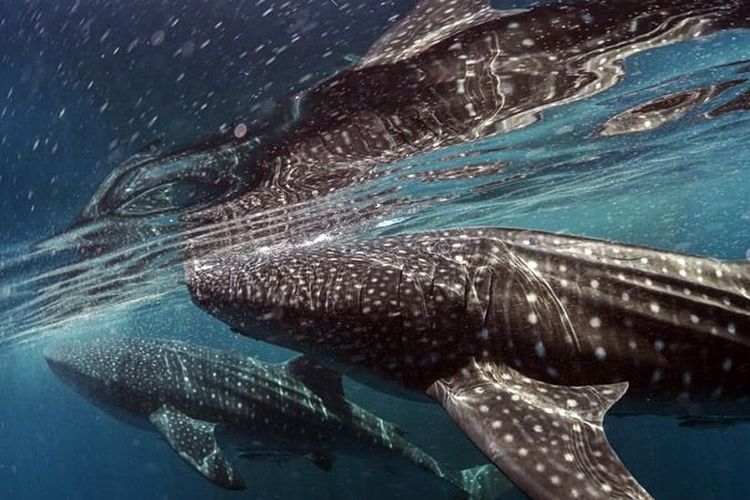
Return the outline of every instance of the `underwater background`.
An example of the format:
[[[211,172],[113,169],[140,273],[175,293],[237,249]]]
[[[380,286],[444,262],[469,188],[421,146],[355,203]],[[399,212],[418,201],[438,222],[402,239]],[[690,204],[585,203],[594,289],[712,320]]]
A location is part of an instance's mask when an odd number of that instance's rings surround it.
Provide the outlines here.
[[[300,0],[291,2],[211,0],[198,1],[0,0],[0,499],[327,498],[451,498],[439,482],[425,474],[341,458],[329,473],[299,459],[283,463],[248,462],[241,465],[250,489],[239,493],[221,491],[185,466],[157,434],[126,425],[89,404],[55,378],[41,354],[50,339],[132,335],[182,339],[243,352],[271,361],[287,360],[293,353],[233,334],[228,327],[197,309],[171,272],[152,275],[149,292],[111,307],[73,308],[78,312],[50,325],[45,320],[67,304],[44,300],[29,308],[39,290],[24,288],[28,279],[55,268],[58,255],[29,259],[33,244],[69,229],[112,168],[155,138],[163,137],[170,146],[186,143],[242,122],[251,130],[272,115],[279,100],[314,84],[357,61],[393,21],[413,8],[414,1]],[[397,188],[400,196],[429,200],[368,228],[370,236],[436,228],[491,225],[559,231],[726,259],[750,259],[750,115],[742,108],[710,118],[707,113],[749,91],[750,30],[724,30],[715,34],[638,53],[625,61],[625,73],[616,85],[596,95],[544,111],[542,120],[527,127],[409,159],[408,166],[433,170],[458,167],[475,157],[509,166],[489,177],[426,183],[386,174],[369,187],[373,192]],[[626,466],[656,498],[746,499],[750,486],[750,426],[743,424],[719,428],[685,428],[669,417],[607,417],[607,436]],[[346,381],[348,397],[409,431],[409,438],[443,462],[462,469],[485,461],[438,406],[394,399]],[[610,136],[600,134],[603,124],[618,113],[665,94],[737,80],[741,81],[714,100],[655,130]],[[496,7],[517,8],[532,2],[492,2]],[[509,485],[507,498],[523,498]]]

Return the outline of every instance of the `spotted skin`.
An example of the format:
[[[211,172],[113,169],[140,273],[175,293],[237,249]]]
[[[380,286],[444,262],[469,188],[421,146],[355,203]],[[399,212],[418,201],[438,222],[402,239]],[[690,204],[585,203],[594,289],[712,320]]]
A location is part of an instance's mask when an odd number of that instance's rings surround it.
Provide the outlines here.
[[[53,346],[45,352],[46,361],[56,374],[95,403],[118,414],[150,422],[178,454],[197,471],[216,484],[228,489],[245,489],[245,483],[240,473],[226,457],[217,440],[218,436],[243,449],[243,456],[296,456],[309,458],[321,467],[329,469],[335,455],[339,453],[388,460],[405,459],[452,484],[469,498],[489,498],[503,486],[492,476],[496,473],[485,467],[464,471],[450,471],[404,438],[402,430],[344,399],[339,375],[301,357],[284,364],[264,363],[253,358],[176,341],[135,338],[69,342]]]
[[[349,375],[392,382],[419,391],[429,391],[441,401],[462,400],[463,386],[437,382],[452,380],[475,361],[495,365],[497,370],[513,370],[536,382],[561,388],[583,386],[602,392],[611,384],[629,383],[628,397],[618,411],[678,415],[750,415],[750,263],[733,263],[592,239],[497,227],[428,232],[347,243],[333,243],[283,248],[271,253],[253,253],[234,248],[189,263],[187,281],[195,302],[240,333],[298,350],[347,367]],[[555,498],[554,490],[540,493],[526,475],[513,476],[504,461],[495,462],[534,498]],[[578,487],[560,479],[572,491],[601,491],[602,484],[627,492],[633,478],[622,479],[626,484],[609,484],[592,475],[592,484]],[[496,388],[482,371],[469,379]],[[492,444],[474,442],[493,459]],[[512,470],[531,471],[532,464],[523,463]],[[566,410],[544,406],[530,412]],[[459,426],[473,425],[459,415]]]
[[[242,331],[256,335],[255,321],[293,326],[295,335],[283,335],[267,328],[269,339],[302,351],[325,351],[359,366],[366,367],[422,391],[436,379],[450,374],[471,359],[498,359],[538,379],[568,385],[602,384],[629,381],[632,391],[648,397],[669,393],[669,397],[711,399],[719,387],[722,397],[747,393],[747,363],[743,354],[750,346],[750,286],[746,264],[725,262],[590,239],[514,229],[482,228],[421,233],[346,244],[324,244],[259,253],[228,250],[190,263],[188,281],[196,302]]]

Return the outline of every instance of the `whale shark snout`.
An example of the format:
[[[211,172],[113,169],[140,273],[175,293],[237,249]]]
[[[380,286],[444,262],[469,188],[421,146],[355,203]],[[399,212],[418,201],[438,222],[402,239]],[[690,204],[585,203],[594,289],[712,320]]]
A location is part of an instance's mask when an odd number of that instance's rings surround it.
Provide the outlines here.
[[[73,343],[67,342],[53,344],[49,346],[44,350],[43,355],[48,365],[57,375],[67,379],[82,368],[81,363],[76,363],[75,348]]]

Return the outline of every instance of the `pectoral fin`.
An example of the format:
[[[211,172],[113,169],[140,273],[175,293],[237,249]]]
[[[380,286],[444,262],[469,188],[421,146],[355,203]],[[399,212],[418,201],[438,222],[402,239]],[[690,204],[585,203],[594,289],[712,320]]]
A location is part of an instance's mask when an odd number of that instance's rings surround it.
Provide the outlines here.
[[[535,499],[587,498],[594,499],[646,499],[651,497],[630,474],[609,445],[602,426],[604,414],[626,391],[627,383],[579,387],[557,386],[528,378],[506,366],[474,363],[453,378],[437,380],[427,392],[438,400],[473,442],[524,492]]]
[[[163,405],[148,418],[156,427],[173,449],[189,464],[197,471],[212,482],[226,489],[239,490],[245,490],[245,483],[242,477],[225,457],[216,440],[214,432],[216,424],[206,422],[191,418],[170,405]]]

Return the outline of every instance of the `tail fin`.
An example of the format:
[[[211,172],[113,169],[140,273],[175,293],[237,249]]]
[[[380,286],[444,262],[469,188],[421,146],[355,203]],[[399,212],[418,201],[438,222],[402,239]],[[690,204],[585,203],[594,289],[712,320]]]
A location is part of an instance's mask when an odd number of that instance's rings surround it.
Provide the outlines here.
[[[503,496],[509,491],[515,489],[511,481],[492,464],[487,464],[460,471],[461,480],[463,484],[463,489],[468,493],[470,500],[495,500]]]

